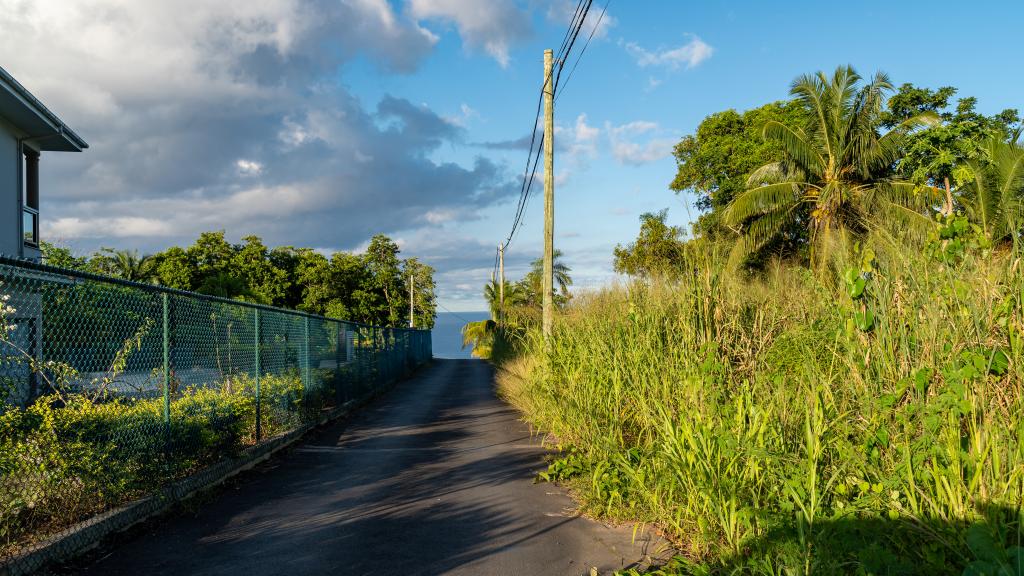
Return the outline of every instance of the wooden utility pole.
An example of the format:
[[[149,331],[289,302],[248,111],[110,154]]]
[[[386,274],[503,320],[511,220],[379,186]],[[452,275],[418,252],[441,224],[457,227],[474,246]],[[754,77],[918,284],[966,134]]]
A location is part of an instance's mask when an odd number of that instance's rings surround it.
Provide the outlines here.
[[[553,240],[554,218],[554,120],[553,53],[549,48],[544,53],[544,110],[545,116],[544,131],[544,236],[543,273],[543,334],[546,341],[550,338],[553,324]]]
[[[414,271],[410,271],[410,300],[409,323],[410,328],[415,328],[414,306],[415,304],[415,275]]]
[[[499,281],[498,285],[499,293],[499,322],[504,322],[504,285],[505,281],[504,268],[504,243],[500,243],[498,248],[499,262]]]

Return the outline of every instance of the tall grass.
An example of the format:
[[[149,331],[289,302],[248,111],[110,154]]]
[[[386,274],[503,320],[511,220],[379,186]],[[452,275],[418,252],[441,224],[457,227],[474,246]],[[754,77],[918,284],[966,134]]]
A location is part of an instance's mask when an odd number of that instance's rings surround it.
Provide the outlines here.
[[[610,289],[580,298],[559,320],[549,347],[535,333],[526,338],[520,357],[503,362],[499,379],[504,394],[535,425],[553,434],[569,454],[551,467],[554,478],[570,479],[593,513],[659,523],[683,550],[668,572],[786,574],[1021,574],[1021,497],[1024,486],[1024,424],[1022,406],[1024,273],[1013,254],[979,250],[950,253],[943,244],[928,250],[882,250],[878,244],[859,251],[827,273],[778,264],[756,279],[728,272],[713,250],[698,258],[683,280]]]

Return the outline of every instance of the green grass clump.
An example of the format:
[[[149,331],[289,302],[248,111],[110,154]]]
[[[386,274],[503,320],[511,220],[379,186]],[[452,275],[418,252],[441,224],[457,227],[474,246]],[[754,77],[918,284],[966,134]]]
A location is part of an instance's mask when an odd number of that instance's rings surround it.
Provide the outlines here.
[[[1024,339],[1024,274],[1014,253],[987,250],[940,258],[927,251],[887,251],[878,255],[865,247],[831,269],[816,272],[778,264],[756,279],[729,272],[711,253],[680,281],[631,285],[584,296],[561,315],[549,347],[535,333],[527,338],[520,357],[502,362],[501,389],[529,420],[570,448],[571,462],[556,461],[552,477],[571,469],[574,486],[589,511],[660,524],[677,542],[682,553],[661,574],[1022,574],[1021,498],[1024,485]]]

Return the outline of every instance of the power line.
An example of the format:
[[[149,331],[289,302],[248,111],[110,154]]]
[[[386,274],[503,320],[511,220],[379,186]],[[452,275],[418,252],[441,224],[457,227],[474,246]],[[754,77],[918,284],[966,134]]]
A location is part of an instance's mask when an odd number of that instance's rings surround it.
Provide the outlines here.
[[[472,321],[468,320],[457,313],[453,312],[438,301],[436,304],[447,312],[453,315],[462,321],[467,324],[472,323]]]
[[[530,170],[536,142],[542,102],[545,88],[551,80],[550,74],[544,81],[539,94],[526,165],[524,171],[524,175],[512,228],[505,243],[507,245],[511,242],[519,225],[528,200],[529,192],[532,185],[533,175]],[[573,43],[586,14],[584,2],[593,0],[579,0],[568,29],[563,37],[562,43],[557,57],[563,60],[568,54],[565,50]],[[533,162],[534,172],[543,146],[543,134],[541,140],[536,150],[536,158]]]
[[[606,0],[601,12],[587,40],[576,59],[567,78],[565,85],[567,86],[572,77],[575,70],[587,48],[591,42],[603,19],[611,0]],[[555,96],[555,102],[560,97],[561,92],[558,92]]]
[[[586,6],[584,8],[581,16],[572,35],[572,38],[567,49],[558,64],[558,70],[552,91],[553,95],[557,91],[560,80],[561,74],[565,64],[565,60],[570,54],[587,16],[593,0],[587,0]]]
[[[538,127],[545,88],[551,83],[551,91],[555,93],[563,70],[589,13],[593,0],[579,0],[556,57],[557,75],[554,69],[546,76],[540,90],[522,184],[512,227],[504,243],[506,250],[516,236],[517,231],[521,228],[526,207],[528,203],[541,153],[543,149],[545,135],[541,133],[540,143],[537,142]],[[592,30],[587,42],[587,46],[594,35]],[[575,68],[575,64],[567,79],[567,83]],[[577,65],[583,52],[576,59]],[[607,9],[607,1],[604,8]]]
[[[556,54],[556,58],[564,55],[564,52],[568,42],[569,37],[575,26],[583,7],[583,5],[586,0],[579,0],[568,28],[563,38],[560,48]]]

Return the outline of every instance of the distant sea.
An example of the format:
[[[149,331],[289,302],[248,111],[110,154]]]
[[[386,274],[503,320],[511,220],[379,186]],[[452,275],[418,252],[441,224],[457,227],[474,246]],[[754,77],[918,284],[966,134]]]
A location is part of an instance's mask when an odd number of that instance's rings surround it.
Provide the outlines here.
[[[435,324],[432,330],[432,336],[433,356],[440,358],[471,358],[471,348],[462,349],[462,339],[461,330],[467,321],[478,321],[490,318],[490,314],[486,312],[461,312],[457,313],[439,312],[436,317]]]

